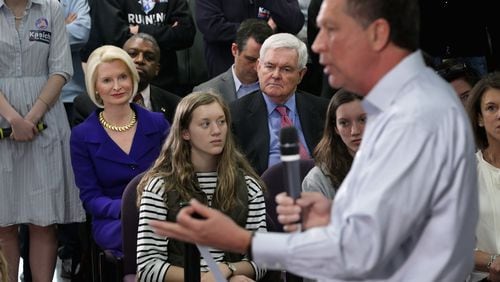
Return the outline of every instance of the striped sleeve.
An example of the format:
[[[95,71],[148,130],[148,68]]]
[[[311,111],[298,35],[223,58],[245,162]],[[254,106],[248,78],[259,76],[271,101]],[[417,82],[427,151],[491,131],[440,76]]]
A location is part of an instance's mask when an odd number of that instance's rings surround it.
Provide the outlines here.
[[[245,176],[245,180],[247,185],[248,191],[248,214],[247,218],[246,229],[252,231],[267,232],[266,219],[266,210],[264,197],[262,189],[255,179],[249,176]],[[256,280],[257,281],[260,279],[266,274],[266,270],[257,266],[253,261],[249,261],[255,270]],[[246,257],[244,260],[248,260]]]
[[[165,202],[164,180],[160,178],[155,178],[147,185],[142,195],[140,203],[137,245],[137,273],[138,281],[164,281],[167,270],[170,265],[167,261],[168,255],[168,238],[155,234],[153,230],[148,223],[151,220],[166,220],[167,216],[167,210]]]

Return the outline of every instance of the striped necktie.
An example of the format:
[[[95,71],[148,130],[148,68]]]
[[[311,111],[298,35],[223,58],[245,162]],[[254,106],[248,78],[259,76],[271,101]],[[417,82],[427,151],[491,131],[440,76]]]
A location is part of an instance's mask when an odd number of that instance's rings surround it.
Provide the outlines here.
[[[133,99],[133,102],[143,107],[145,107],[144,99],[141,93],[139,93],[135,95]]]
[[[294,126],[294,125],[289,117],[288,118],[287,111],[287,107],[285,106],[277,106],[276,109],[278,111],[281,116],[281,128],[287,127]],[[301,159],[310,159],[310,157],[302,142],[299,141],[299,154]]]

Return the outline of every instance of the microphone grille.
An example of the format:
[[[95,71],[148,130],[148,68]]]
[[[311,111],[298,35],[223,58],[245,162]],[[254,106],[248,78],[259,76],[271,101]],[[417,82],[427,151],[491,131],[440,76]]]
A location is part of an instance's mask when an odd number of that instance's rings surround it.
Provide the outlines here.
[[[294,155],[299,153],[298,138],[298,134],[296,128],[292,126],[288,127],[285,127],[280,130],[280,146],[281,154],[284,155]]]

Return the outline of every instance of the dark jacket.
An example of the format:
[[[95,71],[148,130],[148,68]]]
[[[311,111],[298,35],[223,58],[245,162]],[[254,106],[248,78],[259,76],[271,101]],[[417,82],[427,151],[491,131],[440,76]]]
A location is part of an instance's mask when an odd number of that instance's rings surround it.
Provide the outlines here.
[[[205,44],[205,57],[207,64],[209,76],[211,78],[225,71],[233,64],[234,60],[231,51],[231,43],[235,41],[237,31],[241,22],[246,19],[251,18],[260,18],[266,21],[270,15],[276,23],[278,28],[277,32],[286,32],[294,34],[298,33],[301,29],[304,23],[304,17],[301,11],[297,0],[196,0],[196,22],[199,29],[203,36]],[[268,10],[270,14],[262,13],[261,7]]]
[[[268,167],[269,158],[270,136],[268,124],[268,115],[266,105],[261,91],[256,91],[241,98],[231,103],[230,107],[232,119],[232,127],[237,143],[258,174],[262,174]],[[328,100],[303,92],[298,91],[296,94],[296,105],[304,137],[310,152],[312,152],[322,136],[328,103]]]
[[[101,125],[98,119],[99,110],[90,115],[85,121],[72,129],[70,141],[71,159],[76,184],[80,191],[80,198],[86,211],[92,215],[92,232],[94,240],[101,248],[113,250],[119,254],[122,248],[121,239],[121,225],[120,221],[122,193],[130,180],[140,173],[148,169],[160,153],[162,145],[171,127],[160,114],[150,112],[137,105],[132,106],[137,115],[137,128],[129,154],[124,153],[112,140]]]
[[[489,2],[496,2],[489,0],[463,1],[421,0],[420,1],[421,17],[421,48],[431,55],[445,58],[454,57],[488,56],[490,52],[490,48],[488,40],[488,30],[490,34],[493,43],[496,43],[498,39],[498,25],[496,15],[491,15],[491,10],[495,10]]]
[[[99,1],[92,1],[92,24],[89,41],[81,58],[85,61],[93,50],[103,45],[107,44],[122,47],[126,40],[132,35],[129,31],[129,25],[139,25],[139,32],[147,33],[153,36],[157,41],[161,51],[160,64],[160,71],[156,80],[152,83],[164,89],[172,90],[177,83],[177,78],[178,72],[176,50],[188,48],[193,44],[194,38],[196,31],[193,19],[186,0],[170,0],[166,1],[162,0],[156,1],[152,10],[146,13],[138,0],[101,0]],[[175,27],[172,26],[177,23]]]

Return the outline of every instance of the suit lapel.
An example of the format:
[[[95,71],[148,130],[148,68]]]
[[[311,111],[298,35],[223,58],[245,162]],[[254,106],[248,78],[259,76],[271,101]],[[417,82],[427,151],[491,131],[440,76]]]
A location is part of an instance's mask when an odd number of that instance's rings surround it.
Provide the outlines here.
[[[175,111],[175,107],[174,109],[169,108],[169,107],[165,101],[163,101],[161,93],[157,90],[159,90],[156,86],[150,85],[150,95],[152,110],[154,112],[162,112],[165,117],[168,121],[168,113],[171,112],[173,113]]]
[[[162,144],[158,144],[158,140],[157,135],[162,133],[158,132],[158,131],[156,126],[150,115],[146,114],[148,111],[140,107],[136,107],[135,106],[138,118],[138,123],[131,150],[129,156],[134,160],[140,160],[143,156],[149,154],[147,153],[161,145]]]
[[[104,129],[100,124],[97,118],[97,111],[93,113],[89,118],[92,123],[96,124],[95,130],[87,133],[86,142],[95,144],[98,146],[94,156],[97,158],[106,159],[106,160],[119,163],[130,163],[130,159],[128,155],[123,152],[119,147],[109,136]]]
[[[247,132],[252,132],[254,136],[254,145],[252,149],[256,152],[259,159],[258,166],[263,169],[268,166],[269,158],[270,136],[268,124],[268,115],[266,105],[261,91],[258,91],[254,94],[248,94],[250,95],[254,95],[253,99],[250,101],[248,109],[248,122],[247,126],[251,129]]]
[[[237,99],[234,80],[232,72],[232,68],[231,66],[224,74],[221,78],[222,83],[221,86],[222,94],[227,97],[223,97],[228,103],[233,101]]]
[[[111,139],[99,122],[95,113],[91,115],[92,122],[99,124],[94,132],[89,132],[86,140],[87,142],[97,144],[96,158],[99,158],[118,163],[135,164],[145,155],[154,148],[162,145],[157,143],[157,134],[161,134],[155,126],[153,121],[150,116],[145,114],[146,110],[139,106],[132,105],[132,106],[136,112],[138,118],[136,131],[133,140],[131,149],[128,155]]]

